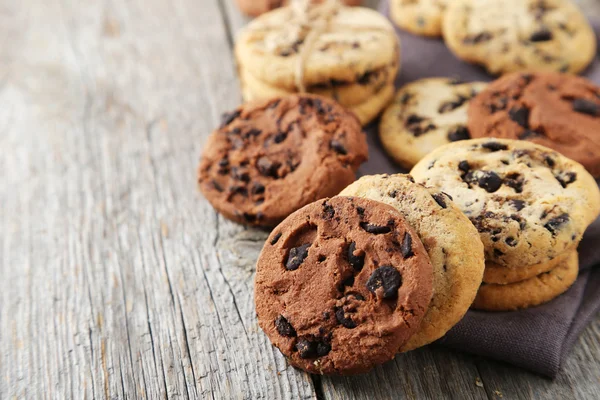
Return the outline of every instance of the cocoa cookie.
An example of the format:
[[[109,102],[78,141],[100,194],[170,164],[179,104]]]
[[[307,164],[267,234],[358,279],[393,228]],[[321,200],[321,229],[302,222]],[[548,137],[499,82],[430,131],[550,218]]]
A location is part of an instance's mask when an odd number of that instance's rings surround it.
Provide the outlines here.
[[[447,0],[390,0],[390,17],[397,26],[414,34],[435,37],[441,36],[442,30],[442,17],[446,7]]]
[[[531,278],[553,269],[567,258],[570,252],[565,252],[546,262],[533,265],[509,266],[503,266],[490,262],[485,262],[485,269],[483,278],[483,282],[487,283],[506,284],[518,282]]]
[[[435,150],[418,163],[411,172],[415,180],[449,194],[478,230],[486,251],[486,260],[507,267],[527,266],[548,262],[564,252],[575,248],[587,227],[597,216],[600,210],[600,192],[592,176],[578,163],[565,157],[550,149],[530,142],[501,139],[478,139],[452,143]]]
[[[416,233],[395,209],[385,204],[366,199],[346,197],[336,197],[317,201],[295,212],[272,231],[258,259],[255,283],[255,301],[259,324],[274,345],[278,347],[292,365],[312,373],[323,374],[348,374],[361,373],[393,358],[398,350],[418,328],[432,295],[432,267],[426,252]]]
[[[585,78],[557,73],[515,73],[504,76],[491,84],[472,102],[469,111],[469,129],[473,137],[492,137],[528,140],[551,148],[579,162],[595,177],[600,177],[600,88]]]
[[[575,251],[571,251],[566,258],[553,269],[529,279],[514,283],[505,285],[499,284],[483,284],[480,289],[474,302],[471,308],[492,311],[508,311],[536,306],[547,302],[555,298],[566,291],[575,281],[578,275],[579,268],[578,261],[578,253]]]
[[[502,74],[526,69],[577,73],[581,71],[594,59],[596,52],[596,37],[586,17],[571,0],[448,0],[443,22],[443,34],[446,44],[457,57],[473,63],[482,64],[491,74]]]
[[[472,303],[481,283],[484,266],[484,250],[477,231],[469,220],[444,192],[415,183],[411,175],[383,175],[365,176],[350,185],[339,194],[343,196],[356,196],[389,204],[399,211],[412,228],[416,231],[428,254],[433,267],[433,296],[428,310],[418,330],[399,351],[407,351],[426,345],[440,338],[462,318]]]
[[[274,226],[294,211],[315,200],[336,194],[355,179],[355,173],[361,163],[367,160],[368,152],[365,136],[356,117],[332,100],[312,95],[293,95],[285,97],[245,104],[232,112],[224,115],[222,124],[209,138],[205,146],[198,173],[200,189],[213,206],[226,217],[240,223],[259,226]]]
[[[289,0],[237,0],[238,6],[243,13],[252,16],[256,16],[283,6],[288,5]],[[363,0],[342,0],[344,4],[351,6],[357,6],[361,4]],[[317,0],[313,0],[313,2],[320,2]]]
[[[469,139],[470,135],[467,126],[467,110],[470,100],[487,85],[482,82],[463,83],[455,79],[443,78],[428,78],[413,82],[404,86],[398,91],[394,100],[385,110],[381,118],[379,134],[382,144],[387,153],[397,162],[405,168],[410,168],[432,150],[450,142]]]

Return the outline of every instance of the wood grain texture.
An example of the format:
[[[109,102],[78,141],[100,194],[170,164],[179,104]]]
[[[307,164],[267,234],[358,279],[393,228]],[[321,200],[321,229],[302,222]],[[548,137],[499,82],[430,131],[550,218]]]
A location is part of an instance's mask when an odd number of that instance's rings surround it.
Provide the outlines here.
[[[231,47],[232,38],[245,21],[229,0],[85,0],[31,0],[27,2],[0,1],[0,330],[0,399],[187,398],[280,399],[499,398],[589,398],[600,398],[600,319],[591,324],[579,340],[559,378],[553,382],[511,367],[432,346],[401,356],[365,376],[346,378],[315,378],[289,367],[258,327],[252,300],[254,264],[267,233],[246,229],[221,218],[195,190],[195,170],[202,146],[223,112],[239,104],[240,96]]]

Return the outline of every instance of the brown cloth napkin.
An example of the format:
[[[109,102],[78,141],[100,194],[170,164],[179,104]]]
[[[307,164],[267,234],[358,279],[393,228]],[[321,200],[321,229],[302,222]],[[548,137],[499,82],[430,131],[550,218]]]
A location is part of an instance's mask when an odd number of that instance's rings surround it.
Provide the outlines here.
[[[586,232],[580,247],[580,274],[575,284],[564,294],[544,305],[516,312],[491,312],[469,311],[463,320],[438,342],[442,345],[507,362],[550,377],[555,377],[563,361],[580,333],[591,319],[596,317],[600,307],[600,218]],[[397,86],[425,77],[446,76],[468,81],[489,81],[493,79],[482,68],[464,63],[451,54],[441,39],[428,39],[397,30],[397,34],[401,39],[401,71],[396,82]],[[407,172],[396,165],[387,157],[380,144],[377,133],[377,120],[366,128],[368,134],[370,150],[370,160],[360,168],[360,175]],[[597,59],[584,75],[600,85],[600,63]],[[388,15],[388,0],[383,0],[379,9],[384,15]]]

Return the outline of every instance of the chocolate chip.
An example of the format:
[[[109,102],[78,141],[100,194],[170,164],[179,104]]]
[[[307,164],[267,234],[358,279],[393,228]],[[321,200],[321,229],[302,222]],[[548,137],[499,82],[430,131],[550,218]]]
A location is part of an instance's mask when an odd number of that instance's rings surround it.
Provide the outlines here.
[[[555,162],[553,158],[552,159],[549,155],[545,155],[544,158],[544,160],[549,167],[553,168],[555,166]]]
[[[462,172],[467,172],[470,170],[470,166],[468,162],[465,160],[461,161],[460,161],[458,165],[459,170],[464,171]]]
[[[354,285],[354,276],[351,275],[343,280],[342,281],[339,286],[338,289],[340,292],[344,292],[344,291],[346,287],[350,287]]]
[[[552,32],[547,29],[543,28],[542,28],[531,35],[529,39],[530,41],[535,42],[549,41],[553,39],[553,35]]]
[[[548,221],[544,226],[546,229],[552,233],[552,235],[555,235],[560,226],[569,221],[570,218],[568,213],[564,213]]]
[[[348,251],[348,261],[355,271],[361,271],[364,265],[364,261],[365,255],[362,250],[357,251],[355,242],[351,242],[349,246]]]
[[[367,289],[375,295],[379,288],[383,289],[382,297],[385,299],[394,298],[399,294],[397,293],[402,283],[402,279],[400,274],[393,266],[381,266],[374,271],[369,278],[366,284]]]
[[[327,343],[323,342],[317,342],[316,347],[316,356],[319,357],[323,357],[327,355],[331,350],[331,345]]]
[[[229,191],[232,195],[237,194],[239,194],[245,197],[249,196],[248,195],[248,191],[246,187],[238,185],[233,185],[229,187]]]
[[[502,150],[507,150],[508,146],[504,144],[498,142],[490,141],[492,142],[487,142],[483,144],[482,143],[482,148],[488,149],[492,152],[494,152]]]
[[[515,238],[510,236],[505,239],[505,243],[510,246],[513,247],[517,245],[517,242]]]
[[[361,85],[366,85],[370,83],[372,79],[376,77],[378,72],[376,71],[368,71],[361,75],[357,78],[356,82]]]
[[[490,193],[496,192],[500,188],[502,184],[502,180],[495,172],[491,171],[482,171],[482,172],[478,180],[478,185],[485,190]]]
[[[288,256],[285,266],[287,270],[296,270],[303,263],[305,259],[308,255],[308,250],[311,245],[309,244],[305,244],[291,249]]]
[[[262,130],[252,128],[244,134],[244,137],[247,138],[259,136],[262,132]]]
[[[280,163],[271,161],[271,160],[264,156],[259,158],[256,165],[259,172],[264,176],[276,178],[278,177],[278,170],[280,166]]]
[[[510,201],[509,199],[509,204],[513,207],[518,211],[522,210],[525,206],[526,205],[525,201],[516,199],[511,199]]]
[[[393,190],[389,192],[388,195],[393,198],[396,198],[399,193],[399,191],[397,190]]]
[[[251,193],[254,195],[256,195],[263,194],[265,191],[265,186],[258,182],[256,182],[252,185],[251,189]]]
[[[223,188],[222,187],[216,180],[212,180],[212,186],[215,187],[213,188],[219,192],[223,192]]]
[[[435,193],[433,194],[432,195],[433,199],[444,209],[448,208],[447,207],[446,201],[443,194],[441,193]]]
[[[270,243],[271,245],[275,245],[281,237],[282,235],[282,233],[280,232],[276,234],[273,238]]]
[[[230,124],[234,120],[240,116],[241,112],[239,111],[235,111],[231,112],[226,112],[222,114],[221,119],[221,124],[219,129],[221,129]]]
[[[489,104],[488,105],[489,112],[493,114],[494,113],[498,111],[501,111],[506,109],[508,101],[506,97],[499,97],[501,98],[494,99],[494,102]]]
[[[449,131],[447,137],[449,141],[453,142],[463,140],[467,140],[471,138],[470,135],[468,128],[464,126],[458,126],[453,129]]]
[[[500,250],[496,248],[494,248],[493,251],[495,257],[502,257],[500,256],[505,255],[503,254],[505,253]]]
[[[248,172],[238,167],[232,167],[231,170],[231,174],[233,179],[242,181],[248,183],[250,180],[250,176]]]
[[[503,183],[508,186],[512,188],[517,192],[515,193],[522,193],[523,189],[523,180],[521,176],[517,173],[511,173],[511,174],[506,175]]]
[[[346,313],[344,311],[343,307],[336,307],[335,312],[336,320],[343,326],[349,329],[357,328],[356,327],[357,325],[355,321],[348,317],[346,317]]]
[[[299,339],[295,346],[295,347],[299,354],[302,359],[315,358],[317,351],[316,344],[306,339],[302,338],[303,339]]]
[[[222,158],[218,163],[219,167],[224,168],[229,166],[229,160],[226,158]]]
[[[280,315],[279,315],[275,321],[275,325],[279,334],[286,337],[294,337],[296,336],[296,332],[294,328],[293,327],[284,316]]]
[[[410,257],[414,255],[412,248],[412,239],[411,235],[407,232],[405,232],[401,246],[401,251],[404,258],[406,258]]]
[[[436,126],[427,119],[414,114],[408,116],[405,122],[406,128],[416,137],[425,134],[431,130],[436,129]]]
[[[438,109],[438,113],[442,114],[445,113],[452,111],[462,106],[462,105],[469,99],[463,96],[458,96],[458,98],[454,100],[443,103],[442,103]]]
[[[274,136],[273,141],[277,144],[281,143],[281,142],[285,141],[288,135],[287,132],[279,132]]]
[[[578,175],[574,172],[568,172],[561,175],[554,176],[564,189],[565,188],[571,183],[575,182]]]
[[[509,117],[515,122],[519,125],[525,128],[529,128],[529,121],[528,123],[530,111],[527,107],[513,107],[509,112]]]
[[[243,218],[249,223],[251,223],[257,220],[257,215],[252,214],[250,213],[244,212],[243,214]]]
[[[342,143],[337,140],[334,139],[330,141],[330,147],[337,153],[342,155],[346,155],[347,154],[347,150],[346,149],[342,144]]]
[[[363,207],[357,206],[356,208],[357,212],[360,216],[364,216],[365,210]]]
[[[489,32],[485,31],[475,35],[471,35],[467,36],[463,39],[463,43],[466,44],[477,44],[482,42],[491,40],[494,36]]]
[[[367,232],[373,234],[385,234],[391,232],[391,227],[389,226],[383,226],[361,222],[360,227]]]
[[[401,104],[406,105],[410,100],[413,96],[411,93],[405,93],[400,97],[399,101]]]
[[[580,98],[573,100],[572,106],[574,111],[585,114],[594,116],[598,116],[600,111],[599,105],[589,100]]]

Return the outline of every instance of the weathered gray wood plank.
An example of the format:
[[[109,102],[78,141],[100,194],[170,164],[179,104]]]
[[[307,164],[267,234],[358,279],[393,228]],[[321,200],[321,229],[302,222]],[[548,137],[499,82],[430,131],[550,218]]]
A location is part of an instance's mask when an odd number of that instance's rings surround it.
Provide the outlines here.
[[[9,46],[2,49],[2,90],[0,94],[0,124],[3,128],[1,166],[2,275],[0,397],[15,398],[315,398],[311,378],[289,367],[258,330],[253,307],[252,291],[253,265],[265,233],[248,231],[221,219],[195,190],[195,168],[204,139],[218,122],[220,113],[239,104],[239,92],[220,8],[216,1],[85,1],[53,1],[3,4],[2,39]]]

